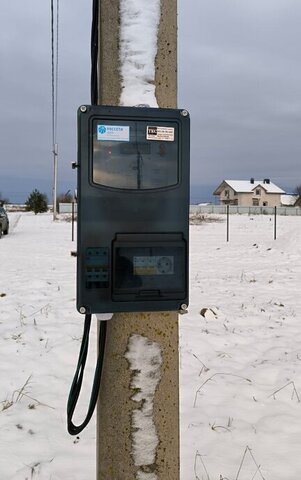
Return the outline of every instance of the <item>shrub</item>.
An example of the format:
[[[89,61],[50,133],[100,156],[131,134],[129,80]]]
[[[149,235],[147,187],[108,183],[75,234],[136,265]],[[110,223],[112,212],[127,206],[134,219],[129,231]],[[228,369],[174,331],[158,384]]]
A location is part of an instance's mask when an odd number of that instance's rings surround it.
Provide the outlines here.
[[[47,195],[43,194],[36,189],[35,188],[30,194],[28,198],[25,203],[26,207],[26,211],[33,211],[35,214],[40,213],[46,212],[48,210]]]

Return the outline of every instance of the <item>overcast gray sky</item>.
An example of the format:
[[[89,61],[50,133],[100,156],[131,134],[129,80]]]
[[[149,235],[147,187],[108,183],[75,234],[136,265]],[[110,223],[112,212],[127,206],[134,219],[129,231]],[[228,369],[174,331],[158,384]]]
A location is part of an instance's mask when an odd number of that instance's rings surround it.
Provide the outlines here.
[[[179,20],[179,106],[189,109],[192,119],[192,184],[201,186],[204,192],[217,185],[224,179],[270,178],[282,188],[291,190],[301,182],[301,0],[178,0]],[[21,200],[25,193],[36,187],[49,193],[52,181],[51,126],[51,92],[50,1],[32,0],[22,1],[0,0],[1,27],[0,32],[0,102],[2,113],[0,117],[1,159],[0,192],[15,201]],[[76,110],[81,103],[90,103],[90,52],[91,0],[60,0],[59,87],[58,121],[59,167],[59,192],[75,187],[75,175],[70,168],[70,162],[76,159]]]

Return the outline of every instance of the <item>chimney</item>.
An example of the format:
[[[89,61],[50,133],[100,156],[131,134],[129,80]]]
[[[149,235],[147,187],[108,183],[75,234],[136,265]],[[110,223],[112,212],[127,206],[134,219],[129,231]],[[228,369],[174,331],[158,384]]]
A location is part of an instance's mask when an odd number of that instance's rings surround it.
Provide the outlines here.
[[[250,181],[251,184],[254,184],[254,180],[255,182],[254,178],[251,178]]]
[[[270,179],[266,178],[263,180],[264,185],[265,184],[270,184]]]

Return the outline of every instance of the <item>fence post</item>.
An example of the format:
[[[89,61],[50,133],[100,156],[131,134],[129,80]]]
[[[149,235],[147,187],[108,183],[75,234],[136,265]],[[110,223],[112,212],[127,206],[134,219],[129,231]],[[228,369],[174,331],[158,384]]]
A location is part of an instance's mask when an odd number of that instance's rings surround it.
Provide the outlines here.
[[[277,234],[277,206],[275,206],[274,209],[274,240],[276,240]]]
[[[226,206],[227,220],[227,243],[229,240],[229,205]]]
[[[76,200],[72,199],[72,204],[71,202],[72,208],[72,241],[74,241],[74,218],[75,210],[74,205],[75,201]]]

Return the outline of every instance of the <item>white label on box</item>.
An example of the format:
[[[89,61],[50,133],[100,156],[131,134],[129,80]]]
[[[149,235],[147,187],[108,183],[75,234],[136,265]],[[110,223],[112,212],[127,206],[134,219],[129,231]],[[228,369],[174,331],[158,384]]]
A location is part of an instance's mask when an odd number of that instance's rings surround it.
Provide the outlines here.
[[[128,126],[108,125],[101,124],[97,125],[97,140],[104,141],[118,141],[129,142],[130,138],[130,127]]]
[[[147,140],[168,141],[174,141],[174,130],[176,130],[172,127],[152,126],[147,126],[146,135]]]
[[[133,271],[134,275],[138,275],[142,276],[147,275],[170,275],[174,274],[174,256],[133,256]]]

